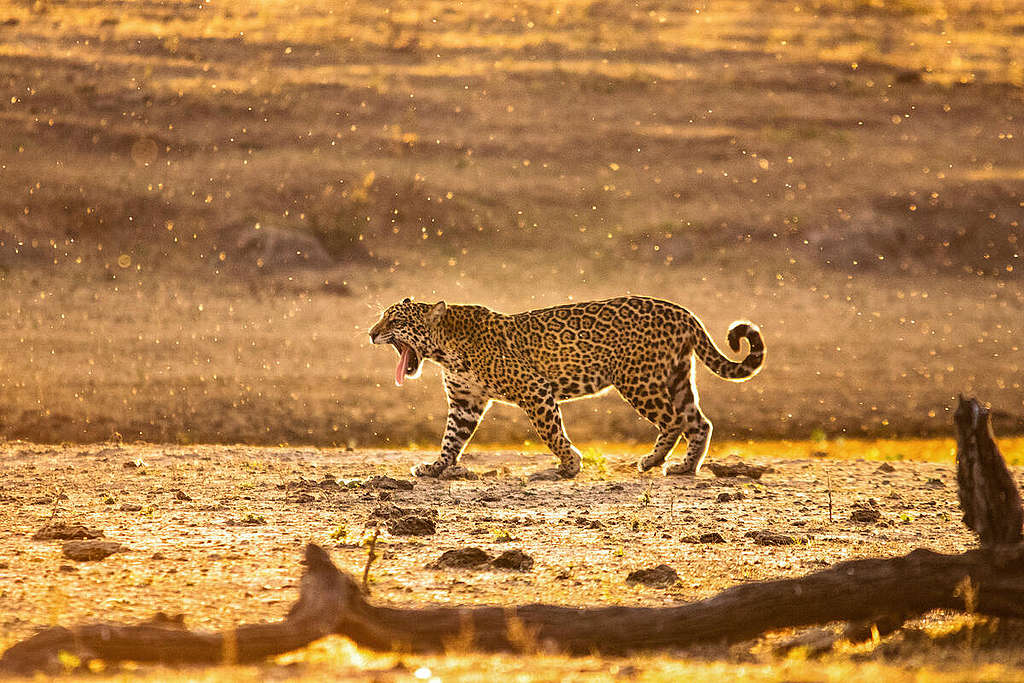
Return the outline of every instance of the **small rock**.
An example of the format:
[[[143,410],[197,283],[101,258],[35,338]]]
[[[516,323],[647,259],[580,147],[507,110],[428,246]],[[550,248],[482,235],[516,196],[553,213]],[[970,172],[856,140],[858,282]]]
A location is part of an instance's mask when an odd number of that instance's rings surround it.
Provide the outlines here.
[[[259,526],[267,524],[267,520],[263,515],[255,513],[246,513],[241,519],[229,519],[225,521],[225,524],[229,526]]]
[[[377,475],[366,479],[363,483],[363,487],[368,488],[374,488],[390,490],[412,490],[414,486],[413,482],[406,480],[400,480],[387,476]]]
[[[887,462],[880,464],[876,471],[880,472],[889,473],[893,472],[897,469],[894,466]]]
[[[74,573],[79,571],[79,569],[72,565],[63,564],[58,567],[58,571],[65,573]]]
[[[289,502],[304,504],[308,503],[315,502],[316,498],[312,495],[304,492],[301,492],[290,498],[286,499]]]
[[[534,566],[534,559],[529,555],[519,549],[505,551],[491,561],[491,565],[497,568],[510,569],[522,571],[528,571]]]
[[[90,539],[92,540],[74,540],[66,542],[62,548],[63,556],[76,561],[96,561],[101,560],[115,553],[124,551],[124,547],[119,542]]]
[[[96,539],[104,536],[103,532],[99,530],[90,528],[80,524],[70,524],[63,522],[51,522],[46,524],[42,527],[32,536],[33,540],[60,540],[83,539]]]
[[[378,505],[371,510],[370,517],[387,518],[398,518],[406,515],[406,511],[392,503],[386,503],[384,504]]]
[[[698,481],[695,485],[695,489],[701,490],[713,487],[712,486],[711,482],[705,481]]]
[[[850,519],[855,522],[862,523],[873,523],[879,521],[881,517],[881,513],[876,509],[864,507],[862,508],[856,508],[851,514]]]
[[[174,495],[175,499],[182,501],[191,501],[193,500],[190,496],[180,489],[174,489]]]
[[[924,488],[937,489],[945,488],[945,484],[941,480],[937,478],[930,478],[924,484]]]
[[[300,477],[294,481],[277,484],[276,488],[280,490],[297,489],[309,489],[317,486],[317,482],[313,480]]]
[[[679,577],[676,571],[667,565],[662,564],[653,568],[641,569],[630,573],[626,578],[626,583],[639,583],[650,586],[659,587],[666,587],[678,582]]]
[[[458,568],[473,567],[488,563],[492,559],[490,555],[481,549],[476,547],[467,547],[450,550],[445,552],[436,560],[425,566],[429,569],[436,569],[453,567]]]
[[[120,511],[131,512],[138,512],[142,510],[142,506],[137,504],[122,504],[119,508]]]
[[[462,466],[455,466],[444,469],[440,474],[438,478],[442,480],[476,480],[480,479],[480,475]]]
[[[389,533],[396,536],[403,535],[431,535],[436,533],[436,522],[430,518],[411,515],[395,519],[390,519],[386,524]]]
[[[603,528],[603,524],[600,520],[587,518],[579,515],[575,520],[575,525],[584,528],[598,529]]]
[[[828,452],[824,450],[816,450],[811,453],[812,457],[821,458],[825,458],[829,456]]]
[[[277,269],[312,268],[324,268],[333,264],[333,258],[317,237],[309,232],[272,225],[258,225],[237,227],[236,252],[239,261],[246,264],[259,265],[261,270],[268,271]]]
[[[791,536],[770,531],[751,531],[743,535],[753,539],[755,544],[765,546],[782,546],[793,545],[797,543],[797,539]]]
[[[744,476],[754,479],[760,479],[763,474],[775,471],[771,467],[750,465],[746,463],[738,462],[736,463],[709,463],[707,466],[715,476],[720,478]]]
[[[390,502],[386,502],[375,507],[370,511],[370,517],[374,517],[388,519],[395,519],[411,515],[421,517],[426,517],[436,521],[439,516],[437,509],[423,508],[402,508]]]
[[[703,534],[686,536],[681,538],[681,542],[692,543],[700,543],[704,544],[711,543],[726,543],[725,539],[719,532],[710,532]]]
[[[866,502],[858,502],[853,505],[854,509],[850,516],[850,520],[861,523],[873,523],[879,521],[881,517],[877,502],[873,498],[869,498]]]
[[[727,492],[719,493],[716,499],[717,502],[730,502],[733,498],[731,494]]]
[[[126,469],[139,469],[143,468],[147,466],[146,462],[140,459],[136,459],[129,461],[125,461],[122,466]],[[102,455],[107,452],[108,448],[103,450],[97,455]]]

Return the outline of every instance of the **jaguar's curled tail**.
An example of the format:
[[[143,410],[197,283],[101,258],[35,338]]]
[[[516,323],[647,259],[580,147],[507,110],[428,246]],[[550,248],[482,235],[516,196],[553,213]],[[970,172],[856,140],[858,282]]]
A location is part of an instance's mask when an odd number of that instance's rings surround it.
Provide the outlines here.
[[[743,381],[755,375],[762,367],[765,355],[764,343],[758,327],[751,322],[737,321],[731,325],[728,334],[729,347],[734,351],[740,351],[740,340],[745,338],[749,343],[750,351],[742,361],[735,362],[723,355],[702,326],[703,336],[697,340],[694,352],[711,371],[723,378],[734,381]]]

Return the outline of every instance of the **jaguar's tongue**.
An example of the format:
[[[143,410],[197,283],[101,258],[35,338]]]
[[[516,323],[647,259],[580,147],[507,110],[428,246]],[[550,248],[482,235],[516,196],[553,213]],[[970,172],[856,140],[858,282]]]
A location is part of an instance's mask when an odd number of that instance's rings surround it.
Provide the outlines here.
[[[397,386],[402,386],[405,378],[406,372],[410,358],[411,350],[411,346],[403,345],[400,358],[396,369],[395,382]]]

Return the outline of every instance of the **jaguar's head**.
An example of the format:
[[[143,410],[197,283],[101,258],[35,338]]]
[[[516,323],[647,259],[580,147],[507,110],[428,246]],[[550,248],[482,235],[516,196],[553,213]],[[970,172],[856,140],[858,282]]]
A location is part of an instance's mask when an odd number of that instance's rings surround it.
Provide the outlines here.
[[[419,375],[424,358],[435,356],[440,353],[439,326],[447,311],[446,302],[440,301],[435,304],[417,303],[406,297],[401,303],[395,304],[386,309],[379,320],[369,332],[373,344],[392,344],[400,356],[395,376],[395,383],[401,387],[406,377],[414,378]]]

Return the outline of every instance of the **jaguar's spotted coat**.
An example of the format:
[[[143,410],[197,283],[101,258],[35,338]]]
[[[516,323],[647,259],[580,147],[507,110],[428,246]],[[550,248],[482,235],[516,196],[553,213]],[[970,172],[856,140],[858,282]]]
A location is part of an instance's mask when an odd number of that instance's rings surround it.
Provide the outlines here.
[[[623,297],[601,301],[571,304],[507,315],[497,313],[482,306],[415,303],[408,299],[387,309],[369,333],[373,344],[391,343],[401,355],[395,381],[400,385],[406,376],[416,376],[424,359],[430,359],[442,365],[449,409],[439,460],[412,468],[416,476],[436,476],[456,463],[492,400],[516,404],[526,412],[541,438],[561,461],[555,473],[563,477],[574,477],[580,469],[580,454],[565,434],[558,403],[598,393],[612,385],[642,415],[661,430],[651,453],[637,463],[641,472],[663,463],[682,436],[689,444],[682,464],[664,468],[667,473],[696,474],[707,452],[712,426],[700,410],[692,373],[694,355],[721,377],[739,382],[752,377],[762,367],[765,351],[759,328],[748,322],[733,323],[727,336],[731,349],[739,351],[741,339],[747,339],[751,350],[740,363],[724,356],[709,337],[701,321],[686,309],[667,301],[641,297]]]

